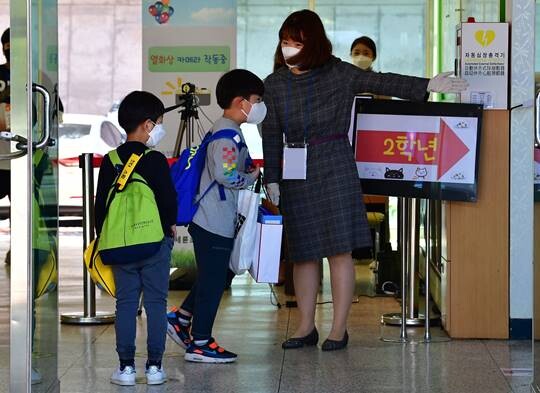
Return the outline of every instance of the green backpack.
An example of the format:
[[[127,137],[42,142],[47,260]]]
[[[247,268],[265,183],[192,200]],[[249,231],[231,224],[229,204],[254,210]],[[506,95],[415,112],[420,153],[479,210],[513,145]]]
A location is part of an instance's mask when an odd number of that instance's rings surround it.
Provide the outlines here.
[[[164,237],[158,208],[153,191],[143,177],[134,172],[137,162],[152,150],[148,149],[141,155],[132,154],[127,163],[123,164],[116,150],[111,151],[108,155],[114,167],[122,167],[122,170],[111,187],[107,200],[105,217],[97,248],[103,263],[107,265],[120,264],[127,264],[146,259],[157,253]]]
[[[37,149],[34,153],[33,157],[34,173],[32,206],[33,212],[32,239],[32,249],[34,260],[34,294],[36,299],[47,293],[51,292],[57,288],[58,280],[57,257],[57,243],[53,235],[57,212],[56,207],[52,207],[51,204],[46,205],[43,197],[42,188],[42,180],[45,172],[51,170],[50,165],[50,157],[42,150]],[[52,227],[47,225],[47,219],[53,221]]]

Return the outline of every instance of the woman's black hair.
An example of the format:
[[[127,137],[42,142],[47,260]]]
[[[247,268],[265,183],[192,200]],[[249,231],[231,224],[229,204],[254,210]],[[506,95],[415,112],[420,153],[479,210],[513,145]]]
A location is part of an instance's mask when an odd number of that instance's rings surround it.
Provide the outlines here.
[[[350,52],[352,53],[354,49],[358,44],[362,44],[369,48],[372,51],[373,55],[373,59],[375,60],[377,56],[377,51],[375,42],[370,38],[366,36],[362,36],[354,40],[351,46]]]
[[[281,40],[293,40],[302,43],[303,47],[300,53],[289,59],[290,64],[297,64],[299,70],[303,71],[320,67],[327,63],[332,58],[332,45],[328,38],[322,21],[317,13],[307,9],[294,12],[288,16],[282,25],[279,31],[279,39],[274,57],[274,71],[287,65],[282,52],[281,45]]]

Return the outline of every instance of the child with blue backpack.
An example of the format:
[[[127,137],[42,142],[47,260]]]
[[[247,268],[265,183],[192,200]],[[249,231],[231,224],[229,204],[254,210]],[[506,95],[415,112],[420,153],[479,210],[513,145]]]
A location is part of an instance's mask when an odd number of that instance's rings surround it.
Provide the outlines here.
[[[153,94],[142,91],[134,91],[126,96],[120,105],[118,113],[119,123],[126,132],[128,140],[116,149],[105,156],[100,169],[95,204],[95,220],[98,237],[105,235],[108,223],[107,218],[117,221],[116,216],[111,216],[109,199],[118,195],[116,191],[120,180],[119,174],[127,168],[134,157],[140,157],[134,168],[133,173],[127,183],[124,193],[133,185],[144,183],[152,190],[147,192],[156,200],[147,202],[146,207],[153,207],[155,217],[137,224],[141,226],[154,224],[159,242],[149,243],[143,239],[142,247],[138,247],[136,252],[128,247],[122,247],[116,251],[125,253],[112,264],[116,289],[116,318],[115,322],[116,346],[120,364],[111,377],[111,383],[126,386],[135,385],[136,374],[134,361],[135,355],[136,320],[140,297],[142,292],[147,321],[147,348],[148,358],[145,372],[147,384],[156,385],[164,383],[167,377],[162,365],[162,358],[165,348],[167,324],[167,300],[171,252],[174,242],[177,209],[176,192],[171,179],[167,158],[161,153],[151,149],[156,146],[165,135],[162,122],[165,109],[162,102]],[[131,216],[136,216],[137,212],[132,212]],[[126,216],[126,223],[131,220]]]
[[[243,123],[260,124],[266,115],[266,107],[262,99],[264,92],[264,83],[256,75],[246,70],[237,69],[224,74],[218,82],[216,89],[217,102],[224,111],[222,117],[215,122],[211,130],[212,136],[233,131],[230,136],[213,139],[207,146],[205,163],[200,182],[198,200],[198,208],[189,227],[189,232],[192,237],[198,271],[196,281],[187,297],[180,308],[174,308],[168,315],[168,334],[178,344],[186,349],[185,360],[194,362],[213,363],[229,363],[237,360],[237,355],[220,347],[212,336],[212,330],[220,301],[225,288],[229,269],[229,261],[233,246],[237,216],[238,191],[247,188],[256,181],[260,173],[259,167],[252,167],[250,158],[240,126]]]

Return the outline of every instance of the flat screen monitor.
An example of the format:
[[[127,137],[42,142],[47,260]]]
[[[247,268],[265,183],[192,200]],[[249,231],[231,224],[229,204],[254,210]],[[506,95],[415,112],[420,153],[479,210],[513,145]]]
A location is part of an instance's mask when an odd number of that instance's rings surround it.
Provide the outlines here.
[[[477,192],[482,114],[482,106],[474,104],[461,104],[399,101],[395,100],[375,100],[357,96],[353,110],[351,136],[356,164],[365,194],[445,200],[468,201],[473,202],[477,200]]]

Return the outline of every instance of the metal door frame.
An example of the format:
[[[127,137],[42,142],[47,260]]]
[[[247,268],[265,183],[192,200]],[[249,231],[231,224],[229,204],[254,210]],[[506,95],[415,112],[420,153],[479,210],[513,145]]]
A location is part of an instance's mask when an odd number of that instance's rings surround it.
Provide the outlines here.
[[[11,289],[10,310],[11,314],[10,335],[10,392],[31,392],[32,334],[32,290],[33,280],[31,268],[32,216],[31,202],[32,172],[32,149],[27,149],[27,155],[11,161],[11,257],[13,262],[11,266]],[[32,58],[31,33],[32,23],[31,0],[10,0],[10,52],[18,54],[11,57],[10,66],[11,102],[13,110],[11,117],[11,130],[29,140],[28,146],[32,145],[31,118],[31,96],[26,87],[32,79],[32,70],[30,64]]]
[[[34,21],[33,6],[37,6],[34,0],[10,0],[10,52],[15,55],[10,58],[11,132],[27,139],[25,151],[23,156],[11,160],[11,267],[10,290],[10,392],[31,392],[32,360],[32,339],[33,293],[34,279],[32,270],[33,262],[33,205],[34,171],[33,158],[34,154],[32,146],[39,149],[42,144],[33,140],[32,101],[32,87],[36,75],[33,75],[33,47],[34,41],[32,26]],[[57,379],[56,383],[48,388],[50,392],[60,391]],[[48,141],[46,136],[42,141],[46,147]],[[49,129],[44,131],[47,136]],[[54,0],[40,0],[45,2]]]

